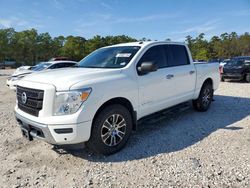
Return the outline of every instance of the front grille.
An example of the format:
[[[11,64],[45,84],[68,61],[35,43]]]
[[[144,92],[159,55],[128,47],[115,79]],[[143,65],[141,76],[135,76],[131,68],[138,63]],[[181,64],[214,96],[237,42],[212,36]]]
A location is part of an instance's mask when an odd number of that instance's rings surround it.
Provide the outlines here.
[[[27,113],[36,116],[38,116],[39,112],[42,108],[43,107],[43,103],[44,91],[42,90],[27,88],[19,86],[17,86],[17,94],[18,108]],[[26,95],[26,101],[24,100],[22,100],[22,95]]]

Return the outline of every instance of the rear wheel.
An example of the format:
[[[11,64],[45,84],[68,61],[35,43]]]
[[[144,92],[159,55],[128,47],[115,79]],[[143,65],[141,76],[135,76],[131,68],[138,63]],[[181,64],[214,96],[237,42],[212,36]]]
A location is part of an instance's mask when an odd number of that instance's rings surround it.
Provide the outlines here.
[[[225,80],[223,76],[221,76],[221,82],[224,82]]]
[[[250,74],[249,74],[247,75],[246,76],[246,82],[250,83]]]
[[[93,123],[92,128],[91,136],[89,140],[86,145],[89,149],[96,153],[107,155],[109,155],[117,152],[124,147],[128,140],[131,134],[132,130],[132,118],[130,112],[125,107],[121,105],[116,104],[112,105],[106,107],[98,113]]]
[[[193,106],[195,110],[203,112],[208,110],[210,105],[213,98],[213,92],[212,85],[209,83],[205,83],[202,87],[202,88],[199,95],[198,99],[194,100],[193,101]]]

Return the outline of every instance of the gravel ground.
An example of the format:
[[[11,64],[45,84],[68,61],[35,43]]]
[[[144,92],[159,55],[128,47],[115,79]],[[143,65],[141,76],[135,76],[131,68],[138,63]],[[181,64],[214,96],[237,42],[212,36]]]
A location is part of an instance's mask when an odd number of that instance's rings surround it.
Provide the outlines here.
[[[126,187],[250,187],[250,84],[245,83],[229,82],[221,83],[220,88],[216,92],[210,110],[204,113],[195,112],[187,103],[180,108],[169,110],[154,115],[140,122],[138,129],[132,136],[126,147],[119,153],[106,157],[93,154],[81,145],[56,147],[37,140],[30,142],[23,138],[15,121],[13,110],[15,102],[15,93],[5,86],[6,77],[12,72],[7,70],[0,70],[0,162],[0,187]]]

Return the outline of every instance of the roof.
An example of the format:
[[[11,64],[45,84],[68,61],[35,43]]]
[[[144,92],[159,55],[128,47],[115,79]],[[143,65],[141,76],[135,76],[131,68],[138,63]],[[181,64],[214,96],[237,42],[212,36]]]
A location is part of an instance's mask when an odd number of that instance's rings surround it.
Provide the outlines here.
[[[54,63],[52,64],[57,63],[70,63],[68,62],[73,63],[77,63],[79,62],[68,60],[58,60],[60,61],[56,60],[58,61],[49,61],[49,63]]]
[[[236,56],[238,57],[233,57],[233,59],[250,59],[250,56]]]
[[[184,42],[180,42],[164,41],[139,41],[137,42],[122,43],[120,44],[112,45],[112,47],[119,46],[140,46],[142,47],[154,44],[174,44],[185,45],[185,43]]]
[[[67,60],[71,60],[71,59],[67,57],[60,56],[58,57],[54,57],[49,60],[50,61],[54,61]]]

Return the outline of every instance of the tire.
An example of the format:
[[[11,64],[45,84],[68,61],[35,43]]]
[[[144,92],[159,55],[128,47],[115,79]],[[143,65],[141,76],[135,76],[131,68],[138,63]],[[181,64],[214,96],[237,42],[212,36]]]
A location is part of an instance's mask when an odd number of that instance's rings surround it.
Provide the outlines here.
[[[115,153],[122,149],[126,144],[131,134],[132,130],[132,119],[131,114],[126,107],[118,104],[114,104],[106,107],[99,112],[94,120],[92,125],[92,129],[90,139],[86,142],[86,146],[95,153],[106,155],[110,155]]]
[[[246,82],[250,83],[250,74],[247,74],[246,77]]]
[[[193,106],[195,110],[202,112],[204,112],[208,110],[213,99],[213,92],[212,85],[209,83],[204,83],[204,85],[203,85],[198,98],[199,99],[193,100]]]
[[[221,82],[224,82],[225,80],[223,76],[221,76]]]

